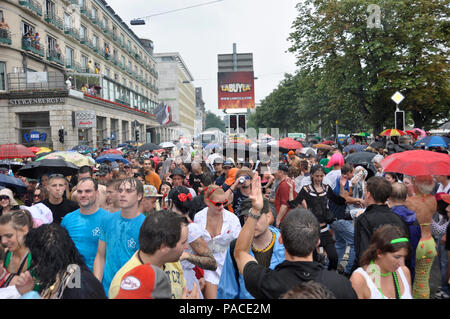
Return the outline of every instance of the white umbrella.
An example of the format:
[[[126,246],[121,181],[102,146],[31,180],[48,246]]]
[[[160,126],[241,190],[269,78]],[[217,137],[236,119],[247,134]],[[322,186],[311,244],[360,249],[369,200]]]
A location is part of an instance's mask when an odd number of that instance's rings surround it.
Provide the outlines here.
[[[172,142],[164,142],[160,144],[159,143],[160,147],[165,148],[170,148],[175,147],[175,143],[174,145]]]

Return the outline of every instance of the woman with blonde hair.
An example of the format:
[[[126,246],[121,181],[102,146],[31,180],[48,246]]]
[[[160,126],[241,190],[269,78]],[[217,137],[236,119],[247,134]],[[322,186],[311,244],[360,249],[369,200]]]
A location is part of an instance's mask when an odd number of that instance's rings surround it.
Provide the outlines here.
[[[221,186],[211,185],[204,190],[204,196],[206,207],[197,213],[194,218],[194,222],[198,224],[206,230],[204,238],[217,263],[217,268],[215,271],[205,270],[205,282],[206,280],[204,295],[206,299],[217,299],[217,289],[222,269],[225,261],[226,253],[231,242],[238,237],[241,230],[241,225],[237,216],[224,208],[228,205],[228,199]]]

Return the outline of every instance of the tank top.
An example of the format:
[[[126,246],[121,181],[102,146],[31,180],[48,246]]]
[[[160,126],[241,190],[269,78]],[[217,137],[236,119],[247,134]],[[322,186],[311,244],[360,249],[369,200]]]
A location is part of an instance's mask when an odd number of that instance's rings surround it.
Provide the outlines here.
[[[370,299],[383,299],[382,295],[369,275],[362,267],[360,267],[354,271],[357,272],[363,276],[370,291]],[[413,299],[410,291],[410,287],[402,269],[398,268],[396,272],[399,274],[399,278],[403,284],[404,288],[404,291],[402,297],[401,295],[401,299]],[[392,298],[388,298],[384,297],[384,299],[390,299]]]

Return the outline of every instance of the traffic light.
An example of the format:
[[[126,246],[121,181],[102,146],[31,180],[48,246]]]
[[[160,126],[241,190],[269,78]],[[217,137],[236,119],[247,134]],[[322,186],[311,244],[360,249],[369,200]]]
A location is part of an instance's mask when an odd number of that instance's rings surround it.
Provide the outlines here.
[[[239,115],[238,116],[238,122],[239,132],[241,133],[245,133],[246,131],[246,116],[245,114],[241,114]]]
[[[59,139],[60,143],[64,143],[64,129],[59,129],[58,131]]]
[[[230,116],[229,114],[229,126],[232,130],[236,131],[238,126],[237,125],[237,115],[235,115],[231,114]]]
[[[140,134],[139,130],[136,130],[135,133],[135,137],[136,141],[139,141],[140,135]]]

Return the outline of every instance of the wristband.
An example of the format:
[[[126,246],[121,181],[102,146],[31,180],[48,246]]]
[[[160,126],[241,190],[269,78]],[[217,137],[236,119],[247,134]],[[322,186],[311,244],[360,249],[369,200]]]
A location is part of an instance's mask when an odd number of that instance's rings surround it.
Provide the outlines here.
[[[256,215],[252,213],[252,209],[251,207],[248,213],[248,216],[256,220],[260,220],[258,219],[262,216],[260,215],[262,214]]]

